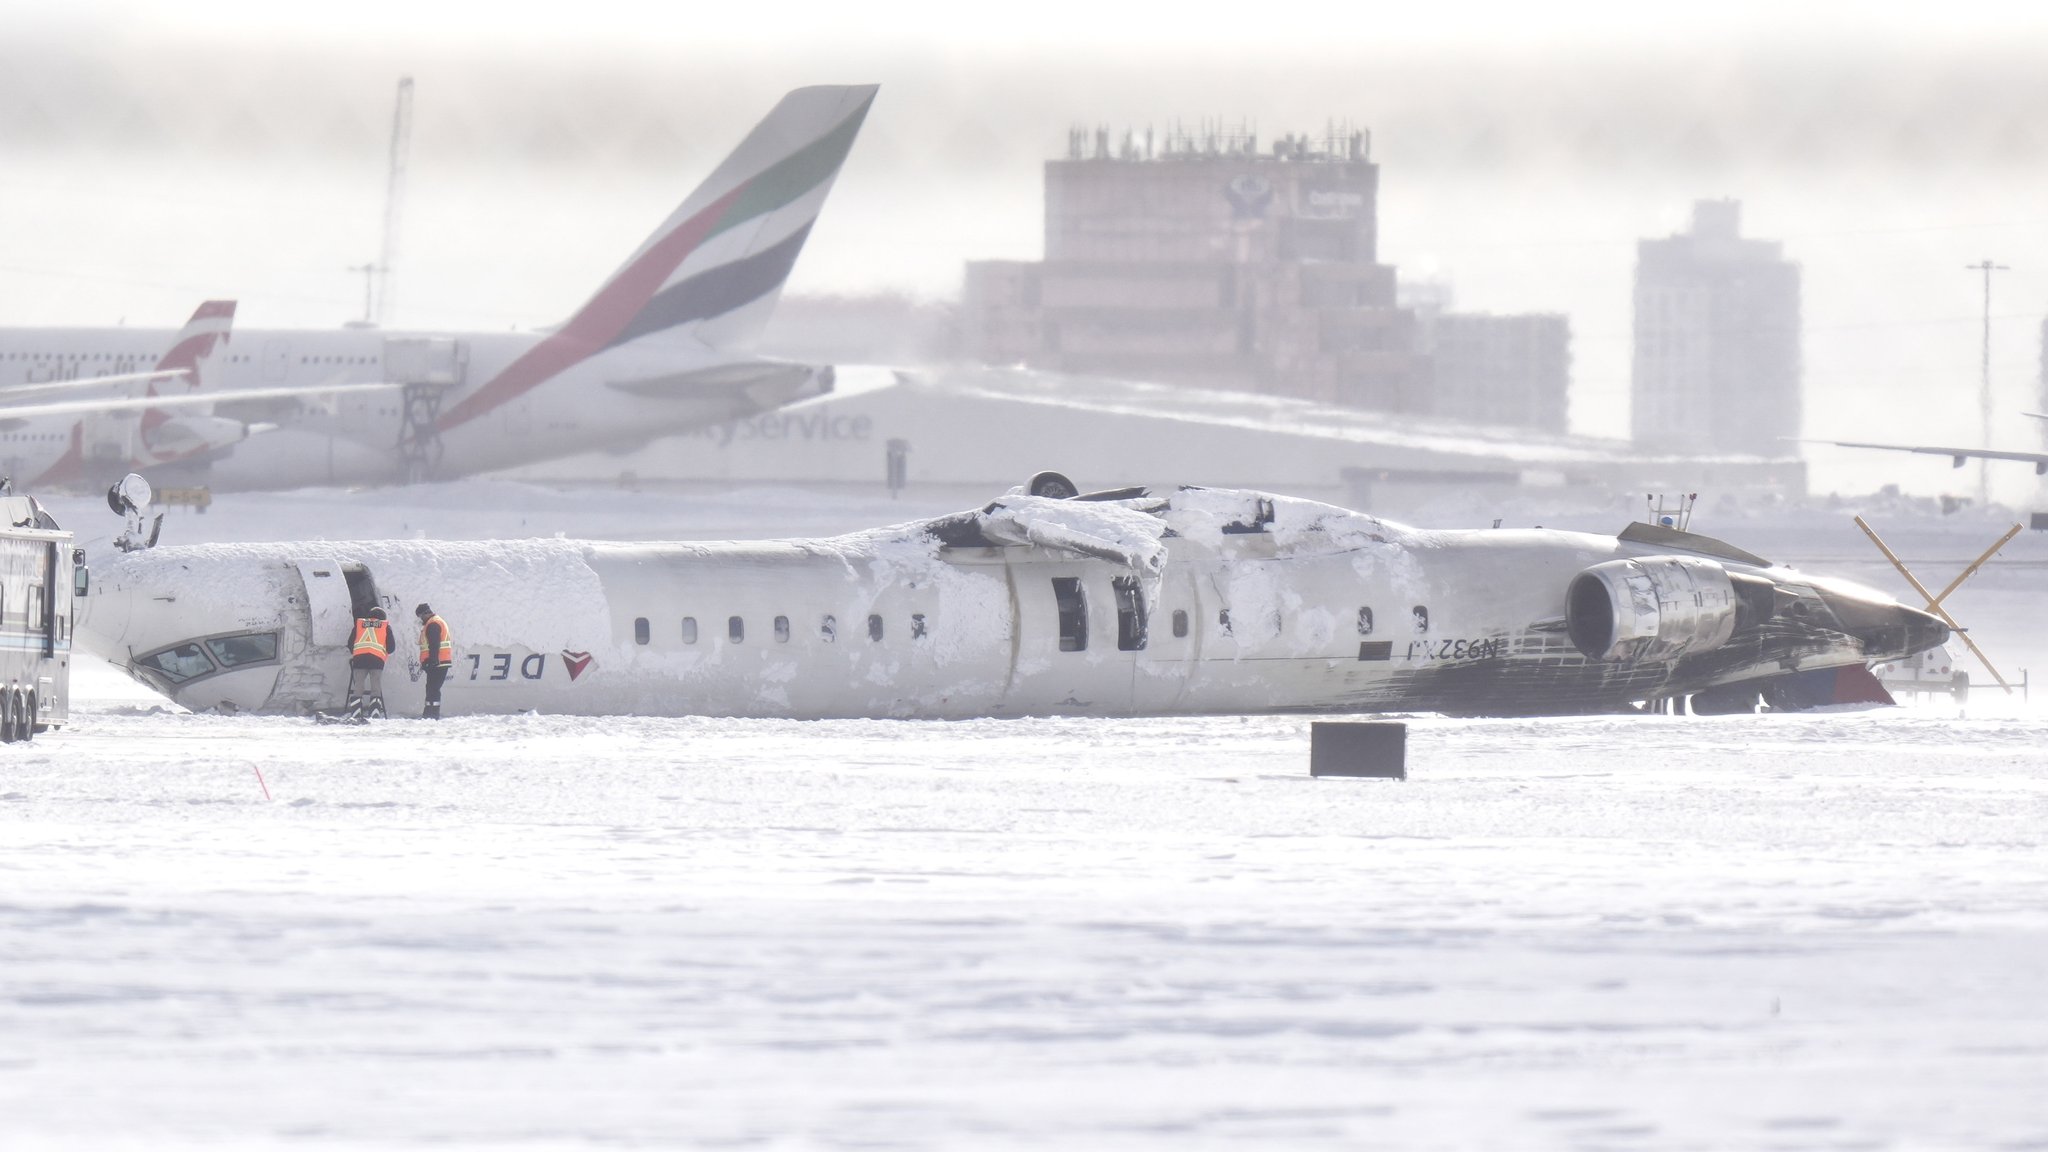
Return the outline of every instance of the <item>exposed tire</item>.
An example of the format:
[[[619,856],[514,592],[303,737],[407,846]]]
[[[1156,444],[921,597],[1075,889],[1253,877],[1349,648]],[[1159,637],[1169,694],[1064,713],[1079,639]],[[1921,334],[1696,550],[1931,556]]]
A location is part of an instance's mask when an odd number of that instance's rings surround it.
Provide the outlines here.
[[[39,717],[38,702],[36,693],[32,690],[25,695],[25,704],[21,727],[21,740],[32,742],[39,729],[37,721]]]
[[[14,743],[18,738],[19,711],[17,690],[10,688],[4,691],[4,698],[0,698],[0,743]]]

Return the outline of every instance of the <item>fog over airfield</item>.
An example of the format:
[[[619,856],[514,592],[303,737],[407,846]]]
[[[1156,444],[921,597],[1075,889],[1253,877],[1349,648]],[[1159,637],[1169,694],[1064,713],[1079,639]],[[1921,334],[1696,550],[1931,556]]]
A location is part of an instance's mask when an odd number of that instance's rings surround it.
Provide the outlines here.
[[[942,4],[686,6],[518,3],[448,9],[377,1],[302,13],[248,2],[165,8],[123,3],[0,6],[0,213],[0,324],[175,326],[205,296],[239,297],[241,326],[335,325],[361,314],[361,281],[344,270],[378,255],[393,84],[409,73],[418,93],[394,316],[399,327],[533,328],[560,320],[599,283],[787,88],[810,83],[881,82],[883,91],[789,286],[793,295],[893,290],[942,299],[958,295],[963,260],[1041,255],[1041,162],[1063,152],[1068,128],[1246,122],[1266,140],[1344,119],[1369,129],[1381,171],[1380,254],[1408,280],[1443,280],[1462,310],[1567,312],[1573,325],[1573,429],[1617,437],[1628,432],[1630,293],[1636,240],[1682,230],[1695,197],[1740,198],[1745,235],[1779,240],[1804,270],[1806,436],[1976,444],[1981,280],[1963,266],[1987,257],[2012,266],[1994,281],[1993,360],[2001,447],[2037,448],[2041,339],[2048,302],[2048,16],[2005,5],[1948,5],[1878,16],[1855,4],[1717,6],[1712,13],[1646,16],[1633,5],[1436,5],[1428,14],[1287,15],[1238,5],[1097,6],[1051,2],[975,16]],[[1814,489],[1972,491],[1975,472],[1951,473],[1944,462],[1812,447]],[[2034,478],[2018,465],[1992,468],[1996,494],[2026,503]]]

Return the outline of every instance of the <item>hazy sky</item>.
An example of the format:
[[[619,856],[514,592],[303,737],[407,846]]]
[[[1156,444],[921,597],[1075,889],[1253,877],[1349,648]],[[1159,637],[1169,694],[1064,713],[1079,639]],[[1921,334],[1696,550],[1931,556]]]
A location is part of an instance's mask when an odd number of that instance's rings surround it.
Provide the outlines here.
[[[1382,182],[1381,257],[1415,278],[1446,280],[1464,309],[1570,313],[1575,335],[1573,426],[1592,434],[1625,434],[1634,241],[1680,228],[1693,197],[1740,197],[1748,234],[1781,240],[1805,270],[1807,435],[1975,442],[1980,285],[1962,266],[1987,255],[2014,267],[1995,284],[1994,373],[2008,446],[2038,445],[2034,420],[2048,283],[2048,5],[1717,4],[1679,13],[1642,5],[1439,4],[1402,16],[1368,6],[1292,19],[1259,6],[1035,3],[992,16],[958,4],[546,4],[444,5],[367,0],[338,8],[265,4],[0,6],[0,213],[0,323],[176,325],[204,295],[239,297],[242,326],[333,325],[360,312],[360,284],[343,270],[377,255],[392,91],[399,74],[416,77],[417,114],[396,301],[400,325],[504,328],[547,324],[569,313],[789,86],[880,81],[883,93],[792,282],[792,291],[957,292],[963,259],[1040,256],[1040,163],[1061,150],[1069,126],[1244,120],[1267,138],[1344,119],[1371,129]],[[1817,487],[1864,488],[1896,475],[1918,490],[1971,490],[1943,464],[1813,449]],[[2009,499],[2032,491],[2024,467],[1995,471]]]

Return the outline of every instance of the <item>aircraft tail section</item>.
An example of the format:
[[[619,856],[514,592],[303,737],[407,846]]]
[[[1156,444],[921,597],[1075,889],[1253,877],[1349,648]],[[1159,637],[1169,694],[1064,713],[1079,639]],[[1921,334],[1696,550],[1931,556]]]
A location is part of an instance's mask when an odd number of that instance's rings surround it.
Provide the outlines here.
[[[214,351],[217,346],[229,340],[237,304],[234,300],[208,300],[200,305],[156,364],[157,371],[183,371],[186,391],[197,390],[201,385],[201,365]],[[173,418],[159,408],[144,409],[141,424],[143,443],[150,444],[156,439],[156,434]],[[151,380],[146,394],[153,397],[160,395],[157,381]]]
[[[631,342],[682,339],[713,349],[743,348],[765,324],[874,99],[876,85],[807,87],[789,92],[716,169],[565,324],[490,381],[442,415],[438,426],[444,430],[474,419],[589,356]]]
[[[616,317],[635,306],[608,344],[615,345],[682,329],[710,348],[742,347],[758,335],[796,261],[877,92],[876,86],[805,87],[789,93],[635,253],[584,309],[610,309]]]
[[[234,300],[210,300],[202,303],[179,332],[170,349],[164,353],[155,366],[158,371],[184,370],[193,373],[187,381],[196,388],[198,366],[219,344],[229,339],[237,304]]]

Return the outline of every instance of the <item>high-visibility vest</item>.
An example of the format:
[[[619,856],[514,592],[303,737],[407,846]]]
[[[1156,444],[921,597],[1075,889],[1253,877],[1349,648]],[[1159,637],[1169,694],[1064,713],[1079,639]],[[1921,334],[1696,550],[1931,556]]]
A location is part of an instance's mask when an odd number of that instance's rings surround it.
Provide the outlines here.
[[[351,651],[352,656],[373,655],[381,662],[387,658],[391,647],[389,622],[365,618],[356,620],[356,632]]]
[[[453,658],[452,636],[445,621],[437,615],[431,615],[422,625],[419,637],[419,661],[422,666],[452,664]],[[440,627],[441,635],[436,651],[430,651],[428,644],[428,629],[437,623]]]

